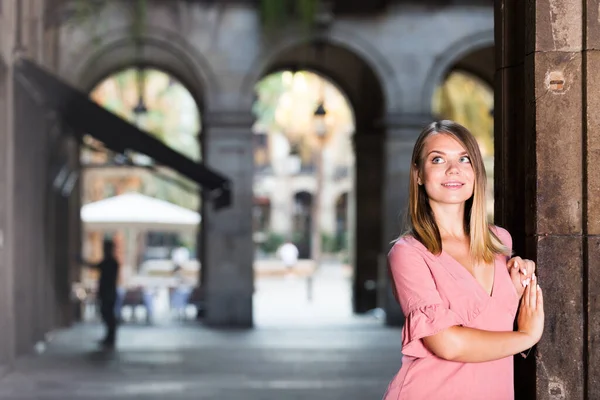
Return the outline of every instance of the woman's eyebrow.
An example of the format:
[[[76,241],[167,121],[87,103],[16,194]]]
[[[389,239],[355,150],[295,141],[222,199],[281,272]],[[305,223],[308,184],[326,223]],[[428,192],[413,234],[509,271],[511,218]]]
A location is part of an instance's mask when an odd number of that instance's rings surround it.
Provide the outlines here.
[[[427,154],[428,156],[432,154],[433,153],[437,153],[442,155],[446,155],[447,154],[442,151],[436,150],[432,150]],[[468,152],[466,151],[462,151],[464,152],[459,153],[459,155],[468,155]]]

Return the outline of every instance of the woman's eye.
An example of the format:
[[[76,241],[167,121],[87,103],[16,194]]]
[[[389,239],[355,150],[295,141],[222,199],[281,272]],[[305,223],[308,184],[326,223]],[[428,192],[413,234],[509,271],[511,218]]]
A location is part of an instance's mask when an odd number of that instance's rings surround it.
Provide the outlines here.
[[[460,162],[463,163],[469,163],[471,162],[470,157],[466,156],[464,156],[460,158]]]
[[[435,157],[432,159],[432,163],[434,164],[438,164],[443,162],[443,159],[440,157]]]

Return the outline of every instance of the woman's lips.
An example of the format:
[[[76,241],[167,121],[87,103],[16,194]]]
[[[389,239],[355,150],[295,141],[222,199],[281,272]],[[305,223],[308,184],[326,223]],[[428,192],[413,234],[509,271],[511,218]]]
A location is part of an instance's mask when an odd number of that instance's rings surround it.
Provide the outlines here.
[[[444,182],[446,183],[442,183],[442,186],[448,189],[454,190],[461,189],[464,185],[464,183],[458,182]]]

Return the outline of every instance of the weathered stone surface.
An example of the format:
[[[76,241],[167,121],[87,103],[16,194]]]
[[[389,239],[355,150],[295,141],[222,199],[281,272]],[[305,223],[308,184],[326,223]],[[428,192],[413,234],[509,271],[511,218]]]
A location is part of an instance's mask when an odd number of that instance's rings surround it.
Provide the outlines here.
[[[538,238],[537,249],[537,273],[544,296],[546,318],[544,335],[537,347],[536,358],[537,377],[536,382],[537,400],[576,399],[583,399],[584,366],[583,343],[584,300],[582,292],[583,284],[583,268],[582,239],[576,236],[549,236]]]
[[[593,399],[597,397],[600,392],[600,311],[600,236],[590,236],[588,239],[587,258],[588,264],[588,280],[587,284],[588,306],[587,310],[588,316],[588,334],[587,338],[588,342],[587,348],[588,360],[587,376],[588,382],[588,398]]]
[[[586,93],[586,130],[587,141],[586,145],[587,185],[586,189],[587,199],[587,233],[591,235],[600,235],[600,170],[599,166],[600,154],[600,114],[596,111],[600,109],[600,97],[596,88],[600,87],[600,51],[596,50],[588,50],[586,59],[587,85],[588,89]]]
[[[536,165],[537,233],[577,234],[582,231],[582,126],[581,112],[582,108],[581,75],[581,54],[575,53],[552,52],[535,54],[536,144],[535,149]]]
[[[586,49],[600,49],[600,10],[599,5],[597,0],[586,0],[586,14],[584,17],[586,21]]]
[[[581,0],[537,0],[528,2],[535,10],[535,23],[529,26],[535,29],[535,51],[579,51],[582,49],[583,7]]]

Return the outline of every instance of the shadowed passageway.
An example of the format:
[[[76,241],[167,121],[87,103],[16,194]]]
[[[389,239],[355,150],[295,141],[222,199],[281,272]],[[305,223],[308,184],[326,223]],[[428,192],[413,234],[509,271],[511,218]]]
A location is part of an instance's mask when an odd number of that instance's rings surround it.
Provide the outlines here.
[[[123,328],[119,338],[119,350],[112,353],[98,352],[93,340],[101,335],[101,327],[94,325],[80,325],[56,335],[44,353],[23,358],[14,372],[0,380],[0,399],[22,400],[109,399],[249,399],[273,400],[278,399],[376,399],[381,397],[389,381],[399,366],[400,356],[399,330],[380,327],[380,321],[356,319],[343,325],[327,327],[307,327],[290,329],[260,328],[250,331],[217,331],[195,326],[142,327],[128,326]]]

